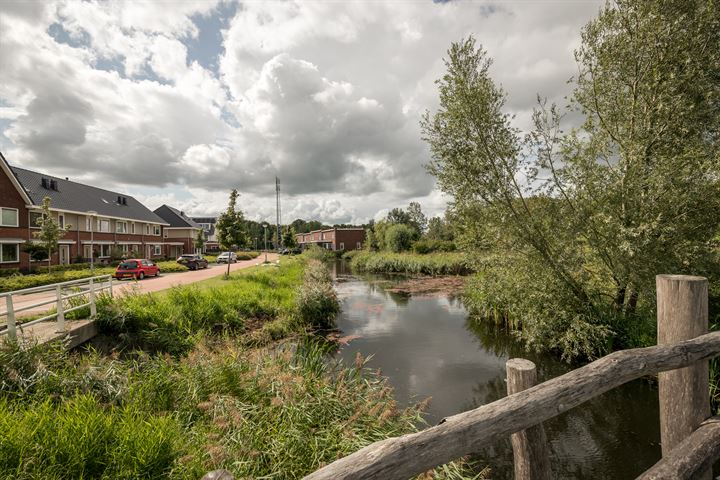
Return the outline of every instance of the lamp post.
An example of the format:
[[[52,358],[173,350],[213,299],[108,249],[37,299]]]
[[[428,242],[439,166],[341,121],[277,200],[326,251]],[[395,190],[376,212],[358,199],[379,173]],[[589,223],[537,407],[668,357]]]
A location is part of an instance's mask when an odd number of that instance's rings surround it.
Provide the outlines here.
[[[263,225],[264,231],[265,255],[265,263],[267,263],[267,230],[268,226],[267,222],[264,222]]]
[[[87,213],[90,218],[90,231],[91,235],[90,244],[91,249],[90,250],[90,266],[91,272],[94,272],[94,219],[97,214],[97,211],[87,211]]]

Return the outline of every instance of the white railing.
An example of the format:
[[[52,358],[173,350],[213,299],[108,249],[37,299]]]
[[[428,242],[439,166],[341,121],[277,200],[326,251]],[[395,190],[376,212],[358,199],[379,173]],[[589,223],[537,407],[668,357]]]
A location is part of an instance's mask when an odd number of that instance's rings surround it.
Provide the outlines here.
[[[0,331],[0,335],[7,334],[10,339],[15,340],[17,336],[16,330],[19,325],[20,329],[55,318],[58,332],[65,332],[65,317],[68,313],[88,307],[90,308],[90,318],[94,318],[97,312],[96,299],[105,290],[109,290],[109,296],[113,297],[112,279],[110,275],[99,276],[35,287],[2,293],[0,293],[0,297],[5,299],[5,310],[0,312],[0,326],[2,317],[6,317],[3,327]],[[41,314],[46,313],[54,307],[50,307],[45,311],[38,311],[39,307],[54,305],[55,311],[31,321],[18,323],[18,314],[22,312],[36,311]],[[89,301],[66,308],[66,302],[74,298],[86,296]],[[36,301],[31,300],[26,302],[18,301],[19,297],[36,294],[40,297]]]

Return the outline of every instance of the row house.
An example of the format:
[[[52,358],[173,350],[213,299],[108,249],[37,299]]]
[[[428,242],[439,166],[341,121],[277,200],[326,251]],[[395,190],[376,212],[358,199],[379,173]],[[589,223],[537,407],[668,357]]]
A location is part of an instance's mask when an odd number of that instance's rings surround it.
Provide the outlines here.
[[[204,247],[205,251],[212,252],[220,250],[220,245],[217,236],[216,225],[217,221],[217,217],[191,217],[191,220],[198,224],[203,229],[205,236],[205,245]]]
[[[296,240],[302,249],[312,245],[316,245],[331,250],[339,250],[343,251],[352,250],[362,250],[365,239],[365,228],[332,228],[330,229],[318,230],[305,233],[296,234]]]
[[[90,257],[101,263],[108,261],[112,254],[136,255],[152,259],[174,256],[177,251],[195,251],[185,238],[175,240],[174,234],[164,235],[164,229],[172,226],[169,222],[150,210],[132,196],[95,187],[9,165],[4,156],[0,152],[0,268],[15,268],[28,271],[35,263],[26,251],[26,245],[36,242],[33,232],[38,231],[37,220],[41,214],[40,208],[45,197],[50,197],[52,215],[59,225],[70,227],[59,243],[59,251],[54,253],[51,261],[54,265],[89,261]]]
[[[202,227],[185,215],[185,213],[167,205],[162,205],[153,212],[169,224],[163,227],[164,244],[168,246],[168,253],[170,257],[176,258],[185,253],[202,253],[194,246],[199,232],[203,231]]]

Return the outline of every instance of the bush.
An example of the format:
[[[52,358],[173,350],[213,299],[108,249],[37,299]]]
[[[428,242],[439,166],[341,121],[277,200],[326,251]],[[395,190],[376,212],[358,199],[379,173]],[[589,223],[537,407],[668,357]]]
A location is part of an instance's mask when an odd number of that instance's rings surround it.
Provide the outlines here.
[[[103,267],[94,269],[94,273],[89,270],[82,270],[74,271],[72,270],[49,273],[26,275],[19,275],[8,277],[0,278],[0,292],[4,292],[40,286],[47,285],[55,283],[88,278],[92,276],[105,275],[114,273],[115,269],[108,267]]]
[[[384,244],[386,248],[393,252],[397,253],[409,250],[413,241],[417,238],[417,231],[405,224],[394,224],[389,226],[385,232],[385,240]]]
[[[390,253],[384,252],[376,253],[363,251],[353,255],[351,259],[351,266],[356,271],[372,273],[399,273],[423,275],[464,275],[475,271],[463,253],[438,253],[423,255],[404,253]]]
[[[454,242],[450,241],[436,240],[429,240],[420,240],[416,241],[413,245],[413,252],[420,254],[426,254],[434,252],[451,252],[456,250],[456,246]]]
[[[251,260],[256,258],[261,254],[258,252],[237,252],[236,255],[237,255],[237,259],[238,261],[242,261]]]
[[[18,275],[20,275],[20,270],[17,268],[3,268],[1,269],[0,270],[0,278],[4,277],[8,277]]]
[[[316,245],[311,245],[304,250],[302,255],[307,258],[310,259],[322,261],[331,261],[336,260],[337,256],[336,252],[320,247]]]
[[[304,324],[326,329],[333,328],[335,324],[335,319],[340,309],[337,295],[333,287],[330,273],[325,265],[316,260],[311,260],[306,267],[304,281],[298,292],[296,303],[299,316]]]

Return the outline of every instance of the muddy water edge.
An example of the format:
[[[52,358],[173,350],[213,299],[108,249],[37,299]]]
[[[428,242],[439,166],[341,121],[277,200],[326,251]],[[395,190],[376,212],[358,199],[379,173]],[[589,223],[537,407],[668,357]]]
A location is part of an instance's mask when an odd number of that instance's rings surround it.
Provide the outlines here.
[[[442,292],[406,294],[393,289],[408,279],[400,276],[354,274],[344,262],[335,264],[336,288],[342,303],[342,310],[337,319],[341,335],[353,339],[338,349],[336,356],[350,365],[357,355],[372,356],[368,366],[381,370],[395,389],[395,397],[401,405],[406,406],[431,398],[426,417],[427,425],[434,425],[445,417],[492,402],[506,395],[505,362],[512,357],[526,358],[536,363],[540,382],[568,372],[572,368],[551,356],[527,352],[507,334],[470,317],[459,296],[456,285],[446,285]],[[544,424],[550,446],[553,477],[569,479],[632,479],[653,465],[660,457],[657,387],[652,381],[640,379],[606,393]],[[491,466],[493,479],[512,479],[512,453],[510,442],[506,439],[476,454],[479,463]]]

